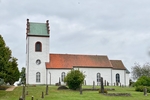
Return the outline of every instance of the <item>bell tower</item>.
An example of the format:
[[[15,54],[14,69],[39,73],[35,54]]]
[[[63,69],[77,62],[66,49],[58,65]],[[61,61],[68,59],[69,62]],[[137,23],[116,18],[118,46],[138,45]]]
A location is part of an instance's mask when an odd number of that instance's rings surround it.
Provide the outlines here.
[[[50,31],[49,26],[49,22],[47,19],[46,23],[43,23],[29,22],[29,19],[27,19],[26,37],[26,84],[46,84],[46,68],[45,63],[48,62],[49,62],[49,43]]]

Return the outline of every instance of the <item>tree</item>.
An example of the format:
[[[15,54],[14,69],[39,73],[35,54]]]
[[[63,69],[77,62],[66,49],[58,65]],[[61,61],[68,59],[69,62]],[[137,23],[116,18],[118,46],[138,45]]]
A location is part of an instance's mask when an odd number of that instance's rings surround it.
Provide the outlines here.
[[[6,46],[5,41],[4,41],[2,36],[0,34],[0,78],[5,79],[3,80],[7,83],[10,83],[11,85],[16,81],[19,79],[20,72],[19,71],[17,65],[18,67],[17,60],[17,59],[13,57],[12,57],[11,53],[12,53],[10,49],[8,49],[10,48]]]
[[[65,77],[64,82],[66,82],[69,88],[75,90],[79,88],[81,84],[83,84],[85,76],[83,73],[78,70],[70,70],[72,71],[68,72],[67,76]]]
[[[140,64],[136,63],[135,64],[131,69],[132,71],[131,70],[132,76],[132,77],[135,81],[136,80],[140,77],[142,76],[146,76],[150,77],[150,64],[149,63],[145,63],[142,67]]]

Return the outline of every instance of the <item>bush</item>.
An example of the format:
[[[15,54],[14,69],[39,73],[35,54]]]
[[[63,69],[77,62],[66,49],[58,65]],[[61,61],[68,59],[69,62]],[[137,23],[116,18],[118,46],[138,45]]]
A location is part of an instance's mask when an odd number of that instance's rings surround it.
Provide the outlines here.
[[[147,88],[147,92],[150,93],[150,87],[142,86],[137,86],[135,89],[135,91],[143,92],[144,88],[146,87]]]
[[[60,86],[59,85],[58,90],[68,89],[66,86]]]
[[[150,86],[150,77],[145,76],[141,76],[135,83],[134,85],[137,86]]]
[[[67,75],[64,80],[64,82],[66,82],[70,90],[71,89],[75,90],[81,87],[79,86],[82,84],[83,84],[85,76],[83,73],[78,70],[71,70]]]
[[[104,93],[107,93],[107,89],[104,89]],[[101,89],[100,88],[99,93],[102,93]]]
[[[8,86],[0,86],[0,90],[5,90],[10,87]]]

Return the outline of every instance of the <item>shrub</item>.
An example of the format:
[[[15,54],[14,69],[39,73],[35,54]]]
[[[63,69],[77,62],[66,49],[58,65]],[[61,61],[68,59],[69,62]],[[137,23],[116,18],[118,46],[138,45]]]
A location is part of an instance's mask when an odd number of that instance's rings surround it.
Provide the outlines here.
[[[135,91],[143,92],[144,88],[146,87],[147,88],[147,92],[150,93],[150,87],[142,86],[137,86],[135,89]]]
[[[107,93],[107,89],[104,89],[104,93]],[[99,93],[102,93],[101,89],[100,88]]]
[[[136,86],[135,91],[143,92],[144,86]]]
[[[147,92],[150,93],[150,87],[147,87]]]
[[[58,90],[68,89],[66,86],[60,86],[59,85]]]
[[[0,86],[0,90],[5,90],[10,87],[8,86]]]
[[[145,76],[141,76],[135,83],[134,85],[137,86],[150,86],[150,77]]]
[[[85,76],[83,73],[78,70],[71,70],[67,75],[64,80],[64,82],[66,82],[70,90],[71,89],[75,90],[81,87],[79,86],[82,84],[83,84]]]

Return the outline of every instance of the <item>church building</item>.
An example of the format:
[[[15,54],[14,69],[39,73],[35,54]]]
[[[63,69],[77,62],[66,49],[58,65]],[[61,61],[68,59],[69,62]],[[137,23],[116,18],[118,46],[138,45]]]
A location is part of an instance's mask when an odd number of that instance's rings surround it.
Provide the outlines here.
[[[50,37],[50,31],[49,22],[48,20],[44,23],[29,22],[29,19],[27,19],[26,38],[26,84],[45,84],[54,85],[59,82],[61,82],[61,84],[65,84],[64,82],[64,78],[67,74],[67,73],[73,69],[77,69],[83,72],[84,75],[86,76],[84,80],[84,84],[88,85],[92,85],[94,80],[94,82],[98,85],[100,84],[100,77],[104,77],[103,78],[104,81],[109,83],[109,85],[113,85],[115,83],[120,83],[127,86],[129,85],[129,73],[130,73],[126,68],[121,60],[109,60],[109,58],[105,55],[95,55],[75,54],[63,54],[49,53],[50,43],[49,45]]]

